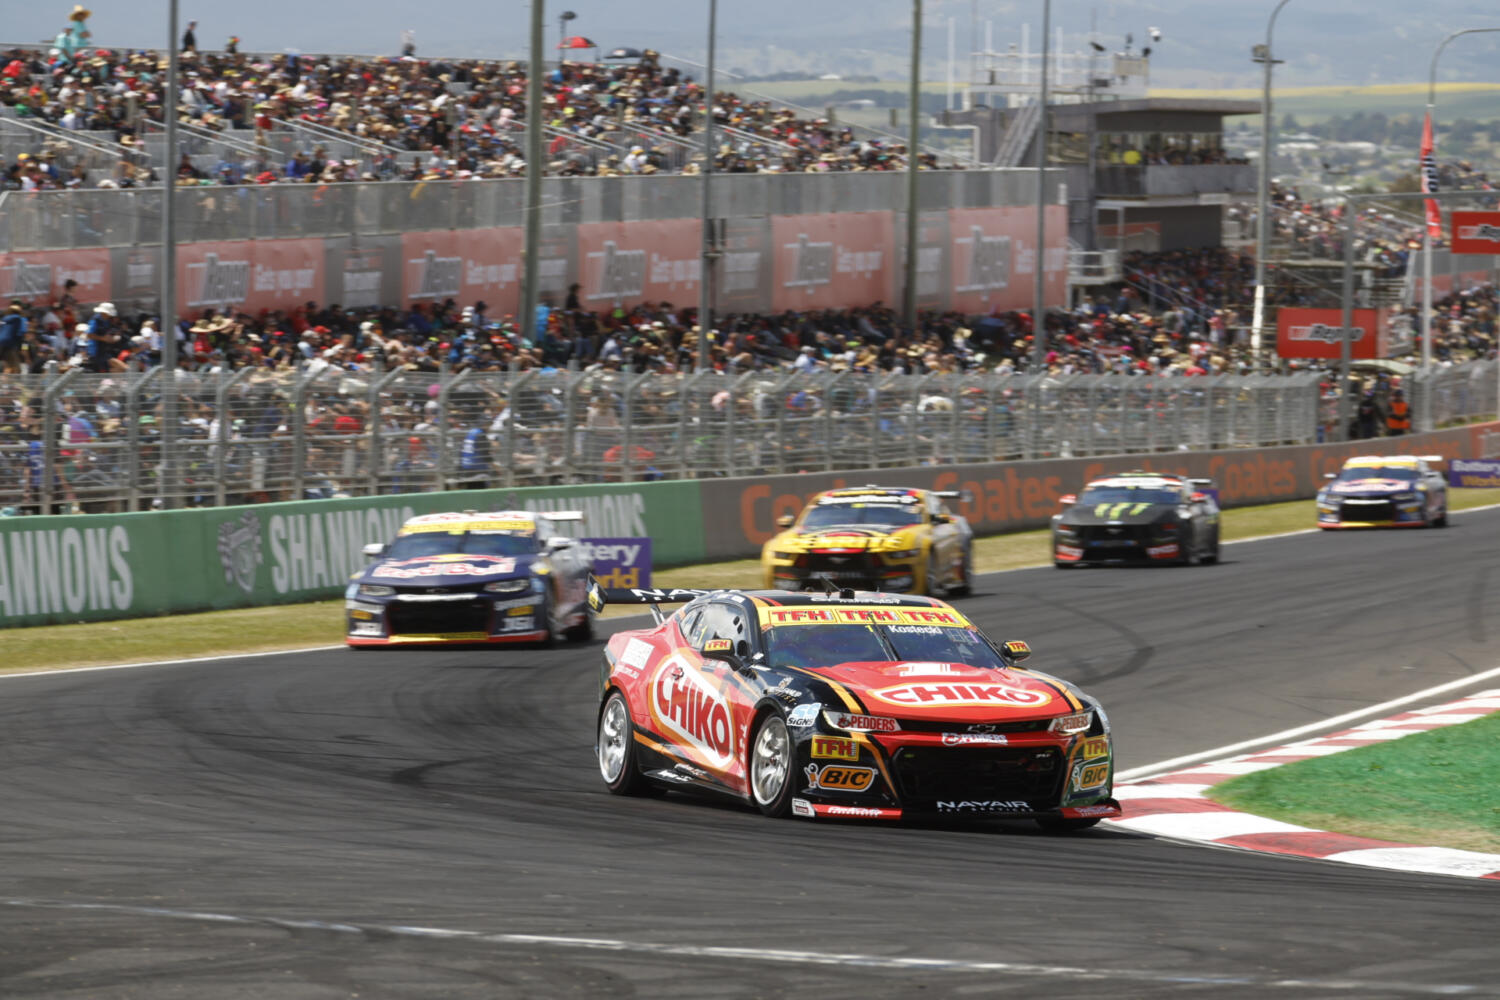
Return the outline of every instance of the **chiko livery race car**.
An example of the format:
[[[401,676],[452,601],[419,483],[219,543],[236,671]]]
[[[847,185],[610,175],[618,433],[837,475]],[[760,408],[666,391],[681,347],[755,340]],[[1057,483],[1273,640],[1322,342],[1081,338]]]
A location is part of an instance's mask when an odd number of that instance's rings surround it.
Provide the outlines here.
[[[1443,474],[1430,463],[1441,463],[1441,456],[1362,456],[1349,458],[1339,473],[1325,476],[1330,480],[1317,495],[1318,526],[1323,529],[1359,527],[1445,527],[1448,519],[1447,486]]]
[[[364,553],[379,560],[353,577],[346,591],[347,644],[356,647],[403,644],[549,642],[559,635],[577,640],[592,637],[592,616],[586,600],[591,561],[586,549],[554,531],[551,521],[582,521],[580,511],[534,514],[521,511],[490,512],[467,511],[416,516],[406,522],[391,545],[372,544]]]
[[[822,590],[824,578],[839,586],[880,591],[946,595],[967,593],[971,585],[973,533],[965,518],[948,510],[944,500],[962,498],[961,493],[872,486],[823,492],[812,499],[795,522],[788,514],[777,523],[783,530],[764,545],[762,554],[763,584],[768,588],[799,590],[809,586]]]
[[[1166,562],[1184,564],[1217,562],[1220,554],[1219,508],[1213,495],[1204,489],[1212,485],[1209,479],[1192,479],[1149,472],[1135,471],[1091,480],[1080,495],[1066,495],[1059,499],[1064,508],[1052,518],[1053,558],[1059,569],[1087,563]]]
[[[1050,830],[1080,830],[1121,812],[1112,797],[1112,755],[1108,719],[1096,701],[1061,680],[1017,666],[1031,652],[1023,641],[994,644],[952,606],[932,598],[844,590],[825,595],[782,591],[600,590],[591,586],[591,603],[650,603],[659,621],[654,627],[620,632],[606,646],[595,750],[601,775],[612,793],[636,795],[676,788],[712,793],[751,803],[770,816],[895,820],[905,817],[1030,818]],[[656,603],[688,602],[665,619]]]

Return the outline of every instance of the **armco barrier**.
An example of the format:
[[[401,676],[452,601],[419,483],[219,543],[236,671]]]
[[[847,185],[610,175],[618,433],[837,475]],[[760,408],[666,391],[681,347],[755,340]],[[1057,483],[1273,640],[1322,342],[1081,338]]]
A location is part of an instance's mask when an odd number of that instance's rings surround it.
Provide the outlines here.
[[[1057,510],[1059,496],[1079,489],[1088,478],[1117,471],[1135,468],[1214,478],[1223,505],[1236,506],[1312,498],[1327,472],[1334,472],[1351,455],[1404,453],[1441,454],[1446,458],[1500,456],[1500,423],[1494,422],[1425,434],[1324,445],[1293,446],[1242,451],[1194,452],[881,470],[869,473],[792,475],[703,481],[705,555],[712,560],[753,556],[774,533],[777,517],[798,513],[808,497],[823,490],[870,483],[950,490],[968,490],[974,498],[957,506],[981,535],[1044,526]]]
[[[405,517],[444,510],[521,507],[535,511],[583,509],[583,525],[565,525],[571,534],[594,536],[651,536],[657,565],[673,565],[703,560],[701,503],[698,482],[663,482],[418,494],[112,515],[107,514],[0,519],[0,625],[17,626],[137,617],[166,613],[275,604],[329,598],[341,593],[350,574],[365,564],[359,550],[368,542],[388,540]]]
[[[1500,457],[1500,421],[1399,438],[1235,452],[1184,453],[882,470],[874,473],[803,475],[435,493],[156,512],[0,519],[0,624],[12,626],[135,617],[164,613],[305,601],[337,596],[350,574],[363,564],[359,549],[367,542],[388,539],[404,517],[445,509],[520,507],[537,511],[582,508],[587,520],[571,533],[594,536],[650,536],[657,567],[756,556],[780,515],[797,513],[808,496],[822,490],[867,482],[970,491],[974,497],[959,507],[981,534],[1045,526],[1062,494],[1076,490],[1091,476],[1134,467],[1213,478],[1226,507],[1306,498],[1352,454],[1416,453],[1458,457]]]

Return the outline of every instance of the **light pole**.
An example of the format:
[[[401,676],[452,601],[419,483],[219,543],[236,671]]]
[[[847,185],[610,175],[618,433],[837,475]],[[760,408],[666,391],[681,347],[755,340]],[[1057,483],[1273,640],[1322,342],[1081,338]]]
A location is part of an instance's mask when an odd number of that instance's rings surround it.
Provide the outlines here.
[[[537,317],[541,230],[542,179],[544,168],[542,148],[544,51],[545,0],[532,0],[526,110],[526,155],[524,224],[525,228],[525,248],[521,319],[524,338],[534,344],[538,341]]]
[[[1273,130],[1271,85],[1272,67],[1276,62],[1272,54],[1272,35],[1276,18],[1289,0],[1280,0],[1268,19],[1265,44],[1253,49],[1252,61],[1263,63],[1262,130],[1260,146],[1257,208],[1256,284],[1253,311],[1251,348],[1253,363],[1258,364],[1260,360],[1265,310],[1265,270],[1269,239],[1269,185],[1272,151],[1272,136]]]
[[[715,264],[721,255],[717,245],[711,207],[711,181],[715,157],[714,116],[714,103],[717,0],[710,0],[708,28],[706,73],[704,84],[704,158],[701,183],[702,205],[701,209],[702,261],[699,291],[697,361],[695,370],[701,373],[709,368],[709,335],[713,319]]]
[[[920,121],[920,63],[922,40],[923,0],[913,0],[912,33],[908,103],[907,181],[906,248],[904,301],[904,321],[915,332],[917,324],[918,300],[917,288],[919,237],[919,160],[918,145]]]
[[[1043,19],[1040,68],[1039,110],[1036,139],[1036,239],[1034,269],[1033,343],[1032,371],[1041,372],[1046,354],[1045,273],[1045,214],[1046,204],[1045,175],[1047,156],[1049,84],[1050,0],[1043,0]]]
[[[1420,431],[1432,430],[1431,417],[1431,389],[1430,382],[1432,355],[1432,238],[1430,226],[1423,222],[1423,284],[1421,329],[1422,333],[1422,352],[1421,369],[1424,386],[1419,417]],[[1437,64],[1443,49],[1454,39],[1467,34],[1500,32],[1500,28],[1470,28],[1449,33],[1435,48],[1430,61],[1429,83],[1424,132],[1432,129],[1433,149],[1423,151],[1423,155],[1432,157],[1433,184],[1424,186],[1424,191],[1431,192],[1436,191],[1435,162],[1435,132],[1432,128],[1435,105],[1435,88]],[[1425,173],[1429,165],[1423,162],[1420,167]],[[1500,366],[1500,353],[1497,353],[1497,366]]]
[[[177,382],[178,365],[175,208],[178,164],[178,111],[179,77],[178,0],[171,0],[169,5],[168,44],[169,58],[164,100],[166,159],[163,179],[161,309],[162,357],[162,398],[159,495],[164,509],[175,509],[176,498]],[[228,415],[221,413],[220,421]]]
[[[568,23],[577,17],[576,13],[570,10],[565,10],[559,16],[560,27],[559,44],[559,59],[560,63],[562,59],[563,44],[566,40]]]

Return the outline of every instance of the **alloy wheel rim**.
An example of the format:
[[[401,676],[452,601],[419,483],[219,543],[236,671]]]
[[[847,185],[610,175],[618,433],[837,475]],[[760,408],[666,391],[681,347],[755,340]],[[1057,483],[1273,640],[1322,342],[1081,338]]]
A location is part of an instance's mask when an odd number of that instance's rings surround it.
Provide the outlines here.
[[[597,751],[601,773],[607,782],[614,782],[619,778],[624,766],[628,725],[623,701],[615,696],[607,705],[601,718]]]
[[[785,725],[778,719],[773,718],[764,725],[756,739],[752,763],[752,784],[757,803],[767,805],[777,798],[785,786],[789,769],[789,742]]]

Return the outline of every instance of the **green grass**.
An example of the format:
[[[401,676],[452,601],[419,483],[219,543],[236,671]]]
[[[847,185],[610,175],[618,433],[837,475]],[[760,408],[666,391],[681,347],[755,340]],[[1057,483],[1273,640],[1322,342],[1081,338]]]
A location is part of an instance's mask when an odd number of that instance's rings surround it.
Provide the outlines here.
[[[5,632],[6,661],[0,673],[239,653],[245,654],[332,645],[342,641],[342,599],[129,620],[10,629]],[[1314,518],[1312,501],[1294,502],[1233,509],[1223,514],[1222,537],[1230,541],[1311,528]],[[1043,529],[978,538],[974,546],[975,570],[982,573],[1044,565],[1050,561],[1049,531]],[[657,571],[652,575],[655,586],[703,588],[752,586],[760,584],[759,560],[751,559]],[[1480,489],[1449,489],[1450,506],[1454,511],[1500,501],[1500,492]],[[633,609],[610,609],[606,618],[633,613]]]
[[[1214,800],[1247,812],[1305,826],[1383,840],[1500,853],[1500,783],[1494,778],[1500,766],[1500,712],[1470,722],[1241,776],[1214,787],[1209,794]]]

